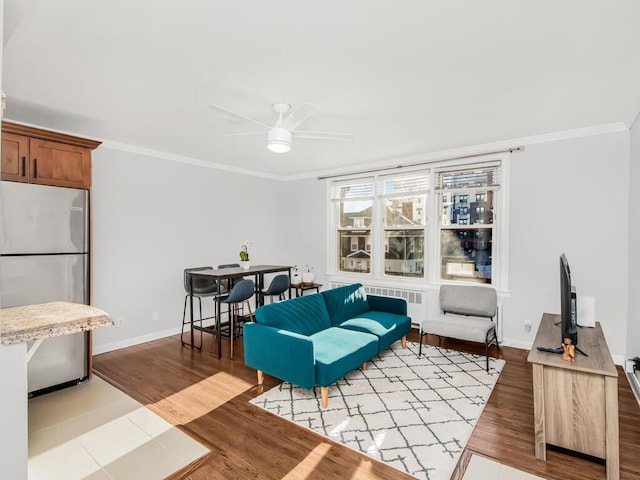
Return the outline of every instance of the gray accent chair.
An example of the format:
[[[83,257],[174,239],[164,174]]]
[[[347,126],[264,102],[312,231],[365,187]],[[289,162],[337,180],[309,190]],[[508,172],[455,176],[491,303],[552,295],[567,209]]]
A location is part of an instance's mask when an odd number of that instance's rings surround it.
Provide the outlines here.
[[[494,288],[485,286],[465,285],[441,285],[439,293],[439,305],[443,315],[437,318],[424,320],[420,327],[420,343],[418,356],[421,355],[423,336],[427,334],[433,334],[442,337],[454,338],[460,340],[485,343],[486,369],[489,370],[489,346],[496,345],[499,354],[499,345],[495,328],[496,324],[494,320],[497,314],[497,294]]]

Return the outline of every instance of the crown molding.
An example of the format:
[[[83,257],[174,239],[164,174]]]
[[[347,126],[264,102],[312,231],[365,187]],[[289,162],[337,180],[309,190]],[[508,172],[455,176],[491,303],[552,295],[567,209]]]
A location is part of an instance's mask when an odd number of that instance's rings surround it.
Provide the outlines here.
[[[506,150],[524,146],[598,135],[622,132],[627,132],[631,129],[623,122],[612,123],[513,139],[434,152],[408,155],[334,169],[309,172],[285,176],[280,176],[237,167],[201,159],[123,143],[107,140],[102,141],[102,148],[132,153],[207,168],[211,168],[224,171],[278,181],[295,181],[324,176],[354,174],[363,169],[382,168],[394,168],[399,164],[436,162],[454,158],[475,155],[481,155],[500,150]],[[34,128],[44,128],[36,125],[27,124],[7,119],[11,124]],[[79,136],[75,133],[47,129],[48,131],[56,132],[62,135]],[[637,115],[630,125],[638,119]]]
[[[513,149],[524,146],[598,135],[623,132],[628,132],[629,128],[622,122],[614,123],[531,136],[446,150],[435,152],[397,157],[376,162],[369,162],[349,167],[281,177],[282,181],[292,181],[325,176],[356,174],[364,168],[368,169],[385,168],[383,167],[394,168],[400,164],[423,163],[435,162],[474,155],[481,155],[496,151]]]
[[[103,148],[121,151],[151,157],[163,159],[180,163],[209,168],[240,174],[263,178],[273,180],[282,180],[281,177],[274,175],[247,169],[241,168],[182,155],[132,145],[119,142],[105,140],[102,144]]]

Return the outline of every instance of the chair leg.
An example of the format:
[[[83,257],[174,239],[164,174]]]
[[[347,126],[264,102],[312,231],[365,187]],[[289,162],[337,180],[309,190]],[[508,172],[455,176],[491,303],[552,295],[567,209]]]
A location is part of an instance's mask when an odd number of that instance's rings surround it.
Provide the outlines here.
[[[202,328],[203,326],[203,322],[202,317],[203,319],[202,310],[202,301],[201,297],[198,297],[199,303],[200,321],[199,319],[200,327],[200,348],[202,348],[203,344],[203,332]]]
[[[187,300],[189,296],[190,295],[185,295],[184,306],[183,311],[183,315],[181,333],[181,340],[182,346],[186,345],[186,344],[183,339],[185,322],[186,314]]]
[[[423,340],[423,337],[424,333],[421,328],[420,331],[419,348],[418,357],[420,357],[421,356]]]
[[[407,339],[406,335],[402,337],[401,342],[402,348],[405,349],[406,347],[406,343]]]
[[[184,331],[184,326],[188,323],[190,324],[192,322],[185,322],[187,306],[187,302],[190,296],[188,293],[185,297],[183,309],[183,316],[181,332],[181,342],[182,346],[188,345],[194,348],[201,349],[203,344],[203,337],[202,330],[200,330],[200,346],[191,345],[190,343],[186,343],[183,339]],[[200,302],[200,327],[202,327],[202,315],[201,304]],[[197,298],[201,303],[201,301],[200,297]]]
[[[486,343],[485,341],[485,346],[486,364],[486,370],[488,373],[489,369],[489,352],[488,354],[489,345],[488,340]]]
[[[230,358],[232,361],[233,357],[234,337],[235,337],[234,332],[234,324],[237,312],[236,310],[237,306],[234,304],[232,308],[233,311],[230,318],[229,328],[230,346]]]

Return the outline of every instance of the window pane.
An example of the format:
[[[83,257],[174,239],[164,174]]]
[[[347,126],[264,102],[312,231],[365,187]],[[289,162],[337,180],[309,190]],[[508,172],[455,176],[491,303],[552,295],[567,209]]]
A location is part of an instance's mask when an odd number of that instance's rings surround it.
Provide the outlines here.
[[[344,201],[338,202],[339,214],[339,228],[365,228],[371,226],[372,216],[372,210],[373,200],[360,200],[358,201]]]
[[[441,279],[447,280],[473,281],[483,283],[491,283],[492,265],[492,228],[475,228],[473,229],[441,229]]]
[[[384,215],[385,221],[385,226],[390,227],[398,227],[415,225],[424,226],[425,210],[425,195],[406,197],[396,198],[389,198],[385,199],[385,211]]]
[[[443,226],[452,225],[468,225],[489,224],[493,224],[493,204],[494,192],[489,190],[484,191],[442,193],[441,198],[441,221]]]
[[[359,231],[338,231],[340,248],[338,261],[340,270],[350,272],[369,273],[371,260],[370,249],[371,240],[370,240],[370,230],[363,230]]]
[[[407,230],[385,231],[385,251],[384,270],[386,275],[410,277],[424,277],[424,229],[418,230]]]

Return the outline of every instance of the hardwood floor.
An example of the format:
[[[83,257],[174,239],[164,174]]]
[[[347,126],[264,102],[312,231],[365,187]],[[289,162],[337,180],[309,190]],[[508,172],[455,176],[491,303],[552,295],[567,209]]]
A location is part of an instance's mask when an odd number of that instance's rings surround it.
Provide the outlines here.
[[[178,336],[94,356],[94,371],[209,448],[209,454],[173,475],[170,479],[301,479],[324,478],[381,479],[408,479],[412,477],[251,405],[247,402],[262,392],[256,384],[255,371],[243,365],[242,341],[237,342],[234,361],[228,359],[228,342],[224,342],[222,360],[211,352],[211,336],[205,334],[205,347],[203,353],[182,347]],[[468,443],[456,477],[463,471],[471,452],[552,480],[575,478],[586,480],[606,478],[604,463],[549,449],[546,463],[534,458],[532,372],[526,360],[528,351],[502,347],[500,353],[506,364],[488,403]],[[640,441],[640,409],[621,369],[619,383],[620,458],[621,479],[640,480],[640,461],[637,454]],[[443,347],[483,354],[484,346],[444,339]],[[278,384],[278,380],[266,375],[264,388],[268,389]],[[413,331],[410,340],[417,341],[417,333]],[[427,338],[430,344],[438,339]]]

